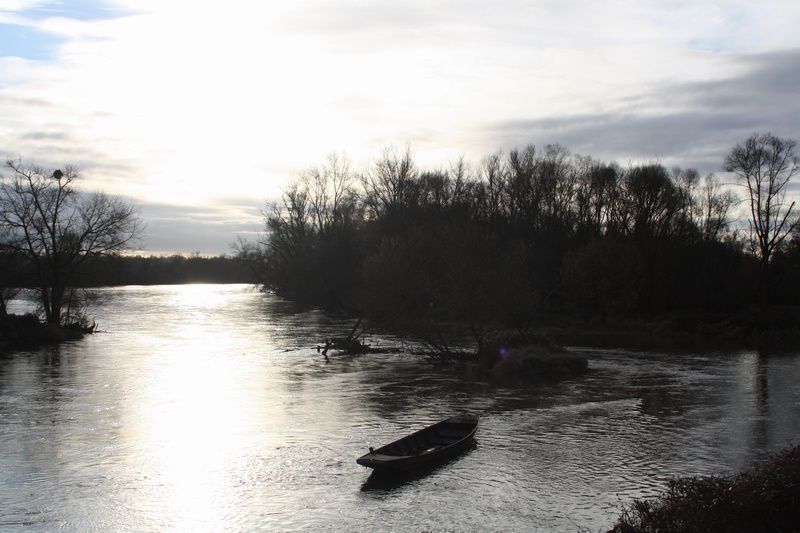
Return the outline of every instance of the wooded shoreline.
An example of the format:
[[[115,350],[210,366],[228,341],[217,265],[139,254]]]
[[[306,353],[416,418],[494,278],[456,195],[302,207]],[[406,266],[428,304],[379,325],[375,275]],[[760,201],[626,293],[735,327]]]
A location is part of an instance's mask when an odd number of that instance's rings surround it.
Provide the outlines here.
[[[334,155],[287,186],[280,203],[265,211],[266,238],[256,243],[240,243],[238,256],[251,264],[264,288],[295,302],[344,312],[390,331],[401,331],[422,339],[445,356],[454,340],[468,336],[480,347],[499,331],[547,331],[561,343],[646,348],[786,348],[799,345],[800,261],[800,223],[794,203],[783,203],[786,185],[800,169],[794,141],[756,134],[732,148],[720,167],[738,178],[743,199],[711,173],[702,178],[694,168],[667,168],[658,163],[622,165],[576,154],[561,145],[529,146],[489,155],[477,167],[460,160],[438,170],[419,169],[410,152],[387,151],[371,168],[353,172],[347,159]],[[739,202],[750,206],[749,230],[737,222],[733,209]],[[768,164],[780,155],[781,166]],[[754,189],[754,180],[769,190]]]

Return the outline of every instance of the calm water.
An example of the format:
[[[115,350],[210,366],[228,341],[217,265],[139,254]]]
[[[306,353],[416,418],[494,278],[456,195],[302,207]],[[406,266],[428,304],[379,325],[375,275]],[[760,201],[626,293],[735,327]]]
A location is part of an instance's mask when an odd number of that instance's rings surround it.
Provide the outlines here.
[[[297,312],[290,304],[240,286],[194,285],[107,289],[95,312],[103,332],[58,348],[0,356],[0,530],[137,531],[173,530],[508,531],[600,529],[612,525],[622,501],[656,492],[668,476],[718,472],[739,468],[800,438],[800,355],[763,358],[754,353],[664,355],[576,348],[592,356],[587,376],[551,385],[517,388],[458,378],[453,371],[433,369],[409,355],[333,356],[328,364],[311,346],[328,334],[341,331],[343,322],[319,312]],[[355,459],[371,445],[385,443],[423,425],[462,411],[482,414],[477,447],[426,477],[393,486],[373,485]],[[390,338],[372,338],[374,343],[394,344]]]

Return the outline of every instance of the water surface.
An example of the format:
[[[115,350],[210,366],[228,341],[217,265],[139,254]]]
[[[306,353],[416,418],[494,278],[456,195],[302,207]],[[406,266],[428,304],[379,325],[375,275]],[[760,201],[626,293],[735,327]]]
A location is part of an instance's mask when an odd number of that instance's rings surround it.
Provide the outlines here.
[[[412,355],[331,356],[329,363],[311,347],[328,335],[340,333],[350,322],[315,311],[300,311],[291,304],[239,284],[105,288],[95,311],[102,332],[60,347],[0,355],[0,530],[137,531],[167,530],[508,531],[599,529],[611,526],[623,501],[656,493],[669,476],[723,472],[740,468],[800,438],[800,355],[762,356],[752,352],[716,354],[666,354],[573,348],[591,356],[588,375],[554,384],[507,388],[428,366]],[[421,478],[390,486],[368,482],[369,471],[354,462],[366,450],[460,411],[482,414],[477,446],[461,458]],[[372,336],[373,344],[396,345],[395,338]]]

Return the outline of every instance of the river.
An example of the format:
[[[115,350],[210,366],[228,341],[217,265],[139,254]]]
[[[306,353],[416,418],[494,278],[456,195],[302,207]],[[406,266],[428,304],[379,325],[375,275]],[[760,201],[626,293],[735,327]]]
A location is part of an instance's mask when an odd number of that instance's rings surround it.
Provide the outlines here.
[[[322,357],[312,347],[327,335],[339,334],[349,321],[317,311],[300,311],[290,303],[240,284],[104,288],[92,314],[98,317],[99,333],[60,346],[0,355],[0,531],[298,531],[470,531],[597,530],[612,526],[622,502],[656,493],[670,476],[727,472],[742,467],[800,439],[800,354],[763,357],[756,353],[671,354],[571,347],[590,356],[588,374],[553,384],[506,386],[461,377],[456,370],[431,367],[409,353]],[[354,462],[366,450],[461,411],[482,415],[475,448],[424,477],[390,485],[368,482],[369,471]],[[392,346],[399,342],[387,336],[372,336],[373,344]]]

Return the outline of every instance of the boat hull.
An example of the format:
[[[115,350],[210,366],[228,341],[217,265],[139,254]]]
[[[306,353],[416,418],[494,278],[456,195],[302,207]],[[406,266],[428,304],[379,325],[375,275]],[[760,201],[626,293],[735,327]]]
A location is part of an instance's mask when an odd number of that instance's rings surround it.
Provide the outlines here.
[[[459,415],[433,425],[364,455],[356,460],[358,464],[378,471],[399,473],[416,471],[430,468],[445,462],[457,456],[473,445],[478,423],[478,417],[471,415]]]

